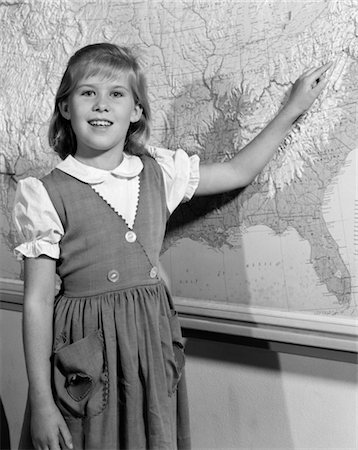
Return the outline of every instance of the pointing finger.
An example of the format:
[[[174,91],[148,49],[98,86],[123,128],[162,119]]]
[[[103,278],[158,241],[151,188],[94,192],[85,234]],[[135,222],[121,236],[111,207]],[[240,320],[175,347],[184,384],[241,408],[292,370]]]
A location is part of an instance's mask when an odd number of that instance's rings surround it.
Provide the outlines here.
[[[322,89],[324,88],[327,83],[327,79],[325,75],[325,74],[330,67],[331,69],[332,63],[327,63],[319,68],[309,72],[306,76],[306,80],[310,85],[312,89],[314,89],[318,86],[322,87]]]
[[[318,68],[312,68],[308,70],[301,75],[300,79],[306,79],[309,83],[314,81],[318,79],[332,66],[331,62],[328,63]],[[310,79],[312,78],[313,80]]]
[[[306,71],[302,73],[301,78],[304,78],[309,76],[316,70],[317,70],[316,68],[313,68],[309,69]]]
[[[318,79],[324,74],[332,67],[333,63],[331,62],[328,63],[316,69],[311,70],[307,75],[306,73],[306,77],[310,77],[314,79]]]

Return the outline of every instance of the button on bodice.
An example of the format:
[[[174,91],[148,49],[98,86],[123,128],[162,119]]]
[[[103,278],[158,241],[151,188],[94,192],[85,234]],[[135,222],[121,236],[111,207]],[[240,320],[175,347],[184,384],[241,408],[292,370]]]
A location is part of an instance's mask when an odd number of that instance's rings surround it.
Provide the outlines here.
[[[135,232],[131,230],[129,231],[125,234],[125,238],[128,243],[134,243],[136,241],[137,237]]]
[[[113,269],[114,270],[110,270],[107,275],[107,279],[112,282],[115,283],[119,280],[119,272],[117,270]]]

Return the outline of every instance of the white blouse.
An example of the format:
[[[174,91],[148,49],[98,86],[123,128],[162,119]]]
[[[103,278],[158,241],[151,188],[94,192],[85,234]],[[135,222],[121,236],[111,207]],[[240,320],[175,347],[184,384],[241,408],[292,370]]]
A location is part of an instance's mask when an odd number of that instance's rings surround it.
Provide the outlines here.
[[[64,233],[63,226],[46,190],[41,181],[33,177],[29,177],[19,181],[15,197],[14,214],[14,219],[21,244],[13,250],[18,259],[25,257],[36,257],[43,254],[55,259],[59,258],[59,243]],[[114,169],[109,171],[88,166],[69,156],[57,165],[58,169],[88,184],[111,205],[114,210],[125,220],[129,228],[133,228],[140,192],[139,175],[143,168],[143,163],[138,156],[128,155],[124,153],[124,157],[120,165]],[[199,182],[199,157],[196,155],[189,157],[186,152],[180,149],[176,151],[149,146],[147,151],[156,159],[162,170],[164,181],[167,207],[170,213],[182,202],[190,199],[194,194]]]

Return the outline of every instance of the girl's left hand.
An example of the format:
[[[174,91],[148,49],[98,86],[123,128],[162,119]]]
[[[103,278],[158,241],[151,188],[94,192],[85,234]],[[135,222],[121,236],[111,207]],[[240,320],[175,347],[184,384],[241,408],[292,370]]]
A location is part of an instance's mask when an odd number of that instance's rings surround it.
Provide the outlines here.
[[[331,61],[317,69],[310,69],[302,74],[293,85],[289,98],[284,108],[288,109],[292,115],[298,117],[306,111],[308,110],[315,100],[326,86],[329,80],[324,75],[332,65]]]

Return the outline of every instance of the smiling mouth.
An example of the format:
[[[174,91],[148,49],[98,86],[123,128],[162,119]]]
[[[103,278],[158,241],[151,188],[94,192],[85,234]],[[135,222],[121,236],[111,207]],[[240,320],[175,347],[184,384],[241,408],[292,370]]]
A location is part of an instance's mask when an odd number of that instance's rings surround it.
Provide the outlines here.
[[[105,120],[92,120],[88,122],[91,126],[96,127],[108,127],[112,125],[113,123],[109,121]]]

